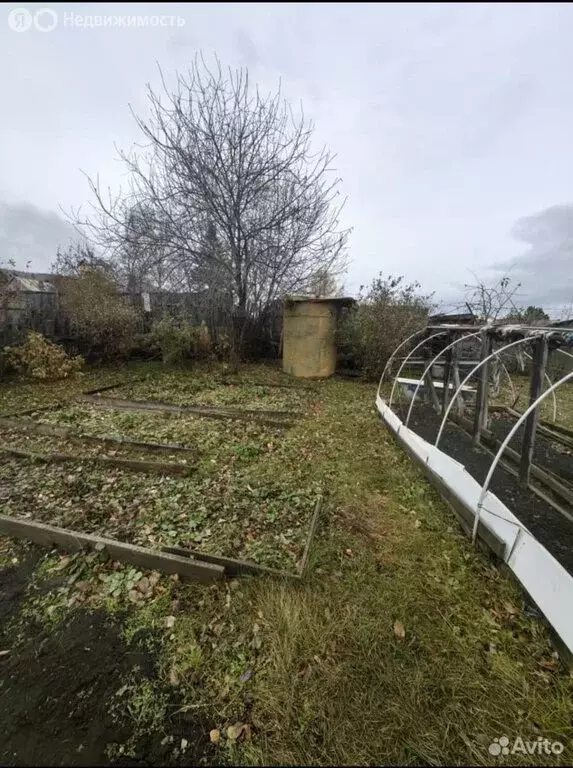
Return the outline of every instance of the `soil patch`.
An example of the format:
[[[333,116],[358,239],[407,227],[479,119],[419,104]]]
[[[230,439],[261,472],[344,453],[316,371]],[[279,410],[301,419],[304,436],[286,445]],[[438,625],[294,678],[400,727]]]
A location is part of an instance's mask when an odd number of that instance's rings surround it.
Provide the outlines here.
[[[512,511],[548,550],[569,572],[573,574],[573,553],[569,544],[573,538],[573,524],[546,502],[539,498],[531,491],[522,487],[516,478],[510,474],[499,464],[494,473],[490,486],[491,491]],[[479,483],[483,483],[493,459],[492,455],[482,448],[473,449],[471,437],[460,427],[450,422],[445,428],[440,441],[440,449],[463,464],[467,470]],[[429,442],[434,443],[442,418],[429,407],[415,407],[412,412],[409,425],[415,432]]]
[[[9,766],[32,765],[111,765],[105,749],[109,743],[125,743],[132,733],[131,723],[117,724],[109,714],[109,706],[127,674],[135,670],[138,675],[149,678],[155,674],[154,659],[150,651],[128,648],[121,637],[119,621],[101,612],[78,611],[73,613],[66,623],[51,631],[32,625],[25,640],[11,648],[8,655],[0,657],[0,721],[2,729],[0,744],[0,764]],[[163,745],[162,733],[151,733],[137,743],[135,757],[122,759],[121,764],[139,765],[194,764],[205,761],[210,748],[208,730],[194,718],[193,723],[176,716],[165,719],[165,733],[173,735],[173,741]],[[4,627],[6,618],[16,612],[31,565],[27,562],[20,567],[0,574],[0,621]],[[184,758],[173,756],[173,744],[178,744],[183,737],[189,745]],[[1,649],[9,649],[8,638],[4,632]]]

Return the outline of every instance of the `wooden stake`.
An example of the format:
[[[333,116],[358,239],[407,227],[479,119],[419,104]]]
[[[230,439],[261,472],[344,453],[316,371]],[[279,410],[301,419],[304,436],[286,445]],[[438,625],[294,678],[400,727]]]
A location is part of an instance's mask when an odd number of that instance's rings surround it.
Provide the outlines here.
[[[477,447],[480,443],[482,430],[487,426],[489,378],[489,363],[485,363],[480,370],[480,377],[478,381],[476,396],[473,435],[473,445]],[[480,360],[483,360],[491,354],[493,340],[485,330],[482,337],[482,347]]]
[[[528,486],[534,447],[536,427],[539,416],[539,409],[535,408],[527,417],[524,424],[524,430],[521,449],[521,457],[519,474],[520,482],[523,486]],[[541,396],[548,355],[548,343],[546,335],[536,339],[532,365],[532,372],[530,382],[529,407]]]
[[[453,360],[455,351],[455,347],[452,347],[446,351],[444,363],[443,389],[442,402],[443,412],[447,409],[450,397],[450,385],[452,378],[452,374]],[[454,341],[453,334],[448,336],[448,345]]]

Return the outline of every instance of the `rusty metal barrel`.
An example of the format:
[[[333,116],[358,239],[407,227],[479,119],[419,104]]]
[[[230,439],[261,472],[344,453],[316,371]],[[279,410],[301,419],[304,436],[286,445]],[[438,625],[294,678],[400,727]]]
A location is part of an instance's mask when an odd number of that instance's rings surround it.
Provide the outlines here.
[[[336,343],[336,334],[337,320],[340,308],[355,303],[353,298],[315,298],[307,296],[286,296],[284,303],[283,326],[283,371],[298,378],[316,379],[329,377],[335,372],[337,356]]]

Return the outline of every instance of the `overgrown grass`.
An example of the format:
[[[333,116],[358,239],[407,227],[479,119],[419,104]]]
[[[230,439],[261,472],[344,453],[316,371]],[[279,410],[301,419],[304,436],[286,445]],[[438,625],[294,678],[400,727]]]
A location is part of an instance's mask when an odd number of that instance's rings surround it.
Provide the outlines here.
[[[323,486],[327,494],[306,580],[297,586],[270,579],[241,579],[213,587],[179,583],[163,575],[150,587],[149,574],[143,574],[133,589],[129,578],[105,576],[129,571],[96,559],[61,594],[51,590],[41,598],[45,614],[52,599],[72,610],[77,605],[101,606],[119,615],[131,605],[123,630],[128,642],[146,627],[157,633],[158,675],[152,682],[160,707],[151,706],[149,682],[129,680],[113,711],[136,726],[168,739],[173,705],[167,706],[164,691],[172,689],[178,712],[198,712],[210,722],[218,748],[217,761],[244,764],[492,764],[487,747],[497,736],[556,739],[567,745],[562,756],[505,756],[503,764],[571,763],[572,681],[556,657],[543,624],[525,615],[521,591],[468,542],[449,511],[379,422],[373,404],[375,386],[332,380],[317,386],[319,400],[312,416],[287,432],[278,450],[256,464],[261,488],[278,478],[302,486]],[[66,561],[52,553],[42,567],[67,575],[77,560]],[[117,583],[120,592],[111,598],[105,590]]]

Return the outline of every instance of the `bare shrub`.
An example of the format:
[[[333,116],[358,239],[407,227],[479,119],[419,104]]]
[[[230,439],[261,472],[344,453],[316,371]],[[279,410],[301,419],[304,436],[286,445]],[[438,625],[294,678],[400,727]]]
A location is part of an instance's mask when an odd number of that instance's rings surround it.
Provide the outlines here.
[[[383,276],[381,272],[372,282],[366,292],[361,286],[357,307],[347,313],[342,323],[339,336],[342,354],[352,366],[360,369],[365,377],[373,379],[379,377],[387,360],[397,346],[407,337],[426,324],[433,296],[419,293],[420,286],[417,282],[406,284],[403,277]]]
[[[114,281],[102,270],[85,265],[75,277],[61,278],[58,286],[61,310],[69,322],[71,329],[82,352],[91,359],[108,360],[124,355],[128,352],[133,341],[138,325],[138,314],[125,298],[119,295]]]

